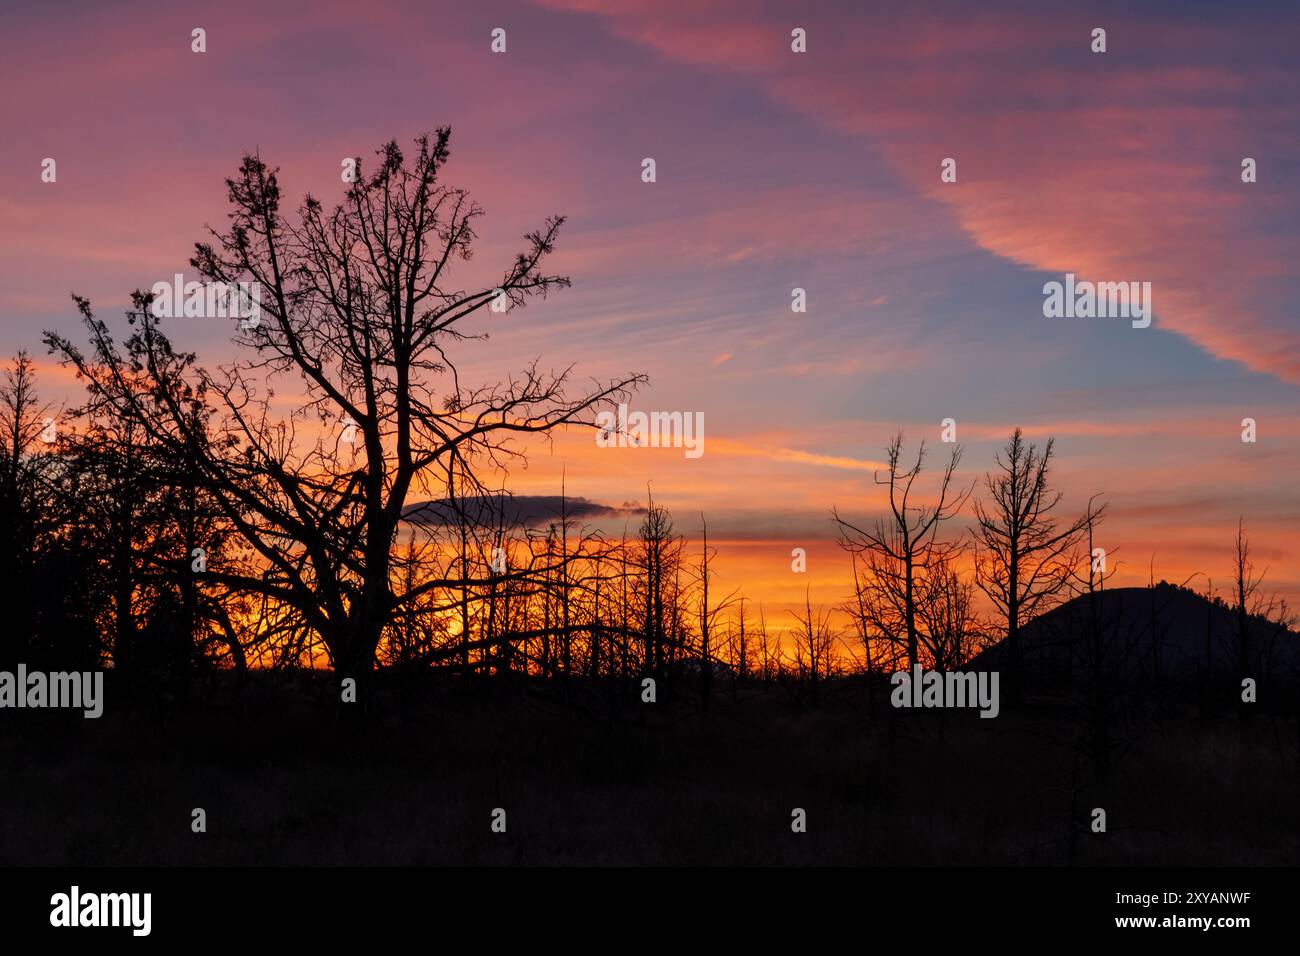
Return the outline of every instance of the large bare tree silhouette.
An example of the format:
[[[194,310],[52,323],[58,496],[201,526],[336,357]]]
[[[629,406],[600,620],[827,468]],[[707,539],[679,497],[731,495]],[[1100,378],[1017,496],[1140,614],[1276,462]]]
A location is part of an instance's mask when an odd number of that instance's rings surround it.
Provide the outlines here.
[[[295,217],[284,215],[278,174],[257,156],[245,156],[237,176],[227,181],[230,224],[197,247],[191,265],[210,283],[258,282],[261,315],[235,333],[241,357],[211,371],[172,349],[147,295],[135,294],[137,329],[120,352],[86,300],[78,300],[93,347],[88,355],[54,332],[46,343],[87,379],[94,397],[175,456],[194,463],[196,478],[218,503],[224,518],[246,547],[244,562],[227,561],[205,580],[235,592],[263,596],[290,610],[324,641],[336,673],[365,680],[386,626],[431,590],[465,583],[441,577],[394,589],[395,541],[407,502],[417,491],[451,498],[443,483],[454,473],[456,497],[486,490],[478,474],[504,468],[524,452],[517,439],[569,426],[593,426],[597,407],[622,398],[645,379],[633,374],[568,395],[571,368],[546,372],[536,360],[505,381],[471,386],[457,370],[455,348],[475,338],[467,323],[495,302],[509,310],[570,283],[542,268],[564,219],[554,216],[535,232],[495,284],[466,291],[452,285],[453,266],[470,258],[481,208],[464,192],[439,181],[448,153],[449,129],[420,137],[409,161],[394,141],[379,149],[375,172],[357,177],[331,212],[309,194]],[[291,414],[276,414],[276,388],[288,384],[305,392]]]

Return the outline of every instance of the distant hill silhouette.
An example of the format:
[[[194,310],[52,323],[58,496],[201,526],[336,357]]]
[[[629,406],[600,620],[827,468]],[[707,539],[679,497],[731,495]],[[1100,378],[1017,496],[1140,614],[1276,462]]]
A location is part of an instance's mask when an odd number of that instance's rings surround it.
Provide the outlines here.
[[[1107,674],[1131,683],[1147,680],[1186,682],[1202,679],[1208,673],[1214,679],[1236,676],[1238,622],[1235,610],[1220,600],[1211,600],[1192,590],[1163,582],[1154,587],[1106,589],[1095,594],[1095,610],[1088,595],[1076,597],[1029,622],[1021,631],[1022,658],[1027,689],[1042,691],[1086,673],[1098,655]],[[1250,656],[1257,680],[1292,687],[1300,678],[1300,634],[1260,617],[1251,617],[1248,628]],[[979,654],[969,665],[972,669],[1003,669],[1007,663],[1007,649],[1002,641]],[[1099,640],[1092,640],[1094,612]]]

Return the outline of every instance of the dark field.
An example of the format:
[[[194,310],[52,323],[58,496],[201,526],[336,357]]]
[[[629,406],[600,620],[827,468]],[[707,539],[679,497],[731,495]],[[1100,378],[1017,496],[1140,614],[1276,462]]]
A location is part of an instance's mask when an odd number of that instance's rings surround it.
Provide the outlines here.
[[[217,684],[166,710],[111,706],[98,721],[64,713],[7,711],[0,725],[0,862],[7,865],[290,864],[941,864],[1244,865],[1300,863],[1300,777],[1294,716],[1198,717],[1192,708],[1169,707],[1115,754],[1110,780],[1099,784],[1074,746],[1069,714],[1040,704],[982,721],[973,713],[898,713],[892,733],[886,686],[877,687],[873,714],[860,679],[825,684],[815,709],[782,686],[721,687],[707,717],[687,697],[642,705],[635,686],[573,686],[566,703],[563,688],[462,686],[427,682],[404,693],[376,688],[374,712],[342,711],[326,678],[256,676],[242,690]],[[191,833],[191,809],[207,810],[207,833]],[[507,812],[507,833],[491,832],[491,813],[498,806]],[[1107,833],[1090,832],[1093,807],[1107,812]],[[807,811],[807,833],[790,831],[795,807]]]

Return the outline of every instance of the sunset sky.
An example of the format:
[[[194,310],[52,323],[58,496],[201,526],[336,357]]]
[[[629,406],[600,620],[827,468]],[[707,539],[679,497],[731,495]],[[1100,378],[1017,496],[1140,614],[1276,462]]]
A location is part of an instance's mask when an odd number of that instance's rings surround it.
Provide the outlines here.
[[[468,188],[487,212],[467,282],[503,268],[548,214],[569,216],[550,267],[573,278],[573,288],[478,324],[492,339],[463,348],[467,377],[499,379],[536,356],[585,380],[642,371],[651,377],[632,408],[704,413],[705,455],[688,460],[681,449],[597,449],[588,431],[542,446],[509,483],[516,493],[557,494],[563,468],[569,494],[614,506],[645,502],[647,483],[692,538],[706,514],[724,591],[739,586],[775,618],[809,586],[815,604],[847,597],[850,565],[834,545],[830,508],[867,520],[883,503],[871,475],[893,430],[930,443],[938,466],[941,419],[956,419],[966,484],[984,473],[1014,425],[1038,442],[1055,435],[1066,513],[1101,492],[1110,506],[1101,541],[1121,564],[1119,583],[1184,579],[1199,569],[1226,587],[1235,522],[1243,516],[1270,584],[1300,605],[1300,301],[1295,284],[1300,216],[1300,11],[1292,4],[1037,4],[691,3],[666,12],[658,0],[451,3],[218,3],[176,11],[171,4],[6,5],[0,109],[0,351],[33,353],[46,397],[75,403],[80,387],[44,353],[42,329],[80,334],[69,292],[85,295],[120,330],[130,291],[182,273],[205,224],[225,224],[224,180],[250,150],[279,168],[287,199],[341,197],[340,161],[448,124],[453,129],[446,181]],[[1097,281],[1150,281],[1156,317],[1147,330],[1120,319],[1044,318],[1042,285],[1069,272]],[[169,333],[209,365],[233,355],[227,323],[174,319]],[[791,573],[790,549],[809,549],[808,573]],[[1257,419],[1258,443],[1241,442],[1242,418]],[[1090,52],[1092,28],[1107,30],[1107,53]],[[957,183],[939,181],[944,157],[957,159]],[[792,288],[807,289],[808,312],[791,312]],[[1241,182],[1242,158],[1257,160],[1258,182]],[[193,28],[207,30],[207,53],[190,52]],[[490,32],[507,30],[507,53],[490,52]],[[57,183],[41,182],[43,158],[57,159]],[[642,158],[656,159],[657,183],[641,182]],[[807,53],[790,51],[793,28],[807,30]]]

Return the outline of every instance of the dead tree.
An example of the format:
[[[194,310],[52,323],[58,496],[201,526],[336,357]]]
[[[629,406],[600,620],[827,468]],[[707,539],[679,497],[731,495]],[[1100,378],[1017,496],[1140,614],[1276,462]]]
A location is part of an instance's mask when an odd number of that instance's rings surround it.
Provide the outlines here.
[[[505,382],[475,386],[463,381],[456,367],[458,349],[479,335],[467,327],[494,303],[509,309],[568,285],[568,278],[543,270],[563,220],[557,216],[526,236],[524,249],[496,280],[467,292],[451,284],[454,264],[469,257],[481,208],[465,192],[440,182],[450,131],[443,129],[418,139],[410,161],[393,141],[381,148],[373,174],[359,174],[332,212],[309,195],[295,218],[282,213],[279,175],[256,156],[246,156],[236,177],[227,181],[231,209],[229,229],[198,245],[191,265],[211,284],[256,283],[261,295],[257,321],[242,320],[234,337],[242,352],[233,364],[211,371],[172,349],[146,295],[137,297],[142,322],[121,354],[85,300],[78,300],[93,347],[86,356],[62,335],[46,333],[47,344],[87,379],[95,396],[173,455],[192,457],[201,483],[219,504],[229,528],[252,547],[256,560],[214,573],[213,580],[234,591],[263,596],[293,610],[305,628],[321,636],[337,674],[363,680],[371,670],[384,629],[425,592],[469,586],[463,575],[426,581],[400,594],[394,590],[392,551],[410,495],[436,489],[444,475],[455,473],[460,496],[483,488],[478,474],[524,456],[518,440],[570,426],[595,427],[595,412],[644,381],[636,374],[568,396],[569,371],[545,372],[536,362]],[[306,393],[299,408],[283,417],[271,402],[275,386],[285,380]],[[143,369],[144,389],[125,387],[125,368]],[[339,432],[349,432],[355,440],[344,450]]]
[[[887,488],[888,513],[866,529],[842,519],[837,511],[832,513],[839,529],[839,545],[851,554],[866,557],[867,583],[865,599],[872,606],[871,614],[885,634],[905,642],[908,667],[920,663],[920,604],[924,596],[926,575],[956,552],[958,544],[939,540],[939,532],[943,524],[958,514],[972,489],[953,489],[952,482],[962,454],[960,446],[953,449],[931,503],[916,503],[920,492],[914,485],[923,471],[926,447],[922,441],[913,466],[905,469],[901,462],[903,435],[899,431],[887,447],[888,470],[883,479],[877,471],[874,483]]]
[[[1006,641],[1008,696],[1011,703],[1020,702],[1022,690],[1020,631],[1026,622],[1050,609],[1066,593],[1069,576],[1068,559],[1090,521],[1096,521],[1102,514],[1089,512],[1065,526],[1053,513],[1063,496],[1050,488],[1049,473],[1054,443],[1050,438],[1040,453],[1036,446],[1025,442],[1018,427],[996,459],[998,471],[984,476],[989,501],[975,500],[976,526],[972,529],[975,545],[976,586],[986,595],[1003,624]]]

